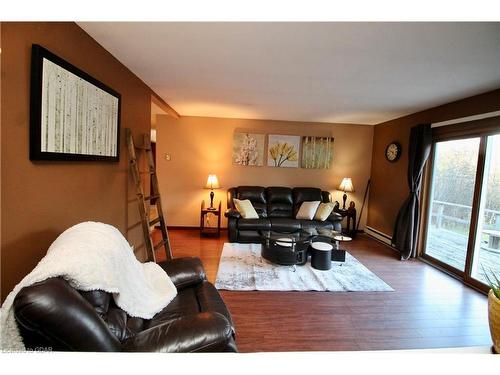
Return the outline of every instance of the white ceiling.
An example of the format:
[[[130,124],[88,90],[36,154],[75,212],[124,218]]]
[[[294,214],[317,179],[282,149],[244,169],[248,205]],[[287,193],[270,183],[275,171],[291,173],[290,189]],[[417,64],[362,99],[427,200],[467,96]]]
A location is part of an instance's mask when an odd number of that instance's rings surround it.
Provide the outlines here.
[[[375,124],[458,99],[495,89],[500,87],[500,23],[213,23],[79,22],[80,26],[146,83],[181,115],[328,122]]]

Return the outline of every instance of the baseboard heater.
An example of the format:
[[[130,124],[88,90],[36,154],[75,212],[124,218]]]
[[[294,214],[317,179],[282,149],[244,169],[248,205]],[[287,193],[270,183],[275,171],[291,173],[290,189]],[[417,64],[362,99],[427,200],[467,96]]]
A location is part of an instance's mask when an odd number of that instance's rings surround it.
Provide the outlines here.
[[[388,235],[369,226],[365,226],[365,233],[374,238],[388,245],[392,248],[394,248],[392,245],[392,237]]]

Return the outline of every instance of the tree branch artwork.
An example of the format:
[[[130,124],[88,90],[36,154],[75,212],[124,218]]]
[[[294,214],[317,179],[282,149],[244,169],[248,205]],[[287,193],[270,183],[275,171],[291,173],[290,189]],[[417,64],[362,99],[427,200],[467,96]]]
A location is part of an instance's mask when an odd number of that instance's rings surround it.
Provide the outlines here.
[[[330,137],[306,137],[308,136],[302,138],[302,167],[309,169],[329,169],[331,166],[333,158],[333,144],[334,138]]]
[[[117,156],[117,149],[116,136],[118,120],[118,105],[119,99],[96,87],[55,63],[45,59],[43,63],[43,72],[41,146],[41,151],[48,152],[92,155]]]
[[[30,160],[119,161],[120,104],[121,96],[112,89],[39,45],[33,44],[32,48],[30,114]]]

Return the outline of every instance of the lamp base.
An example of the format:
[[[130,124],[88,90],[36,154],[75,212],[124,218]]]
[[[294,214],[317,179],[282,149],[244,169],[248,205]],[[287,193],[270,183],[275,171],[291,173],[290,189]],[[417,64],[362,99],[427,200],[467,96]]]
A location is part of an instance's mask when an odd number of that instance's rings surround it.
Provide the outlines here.
[[[207,209],[216,209],[213,206],[214,193],[213,190],[210,193],[210,207]],[[344,203],[345,205],[345,202]]]
[[[343,210],[347,209],[346,208],[346,205],[347,195],[345,192],[343,195]]]

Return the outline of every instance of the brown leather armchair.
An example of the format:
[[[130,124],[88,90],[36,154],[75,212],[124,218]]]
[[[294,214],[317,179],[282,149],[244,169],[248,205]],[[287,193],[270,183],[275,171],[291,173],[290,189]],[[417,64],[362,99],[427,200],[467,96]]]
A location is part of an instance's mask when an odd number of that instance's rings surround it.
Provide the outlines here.
[[[234,337],[234,327],[231,316],[218,292],[212,284],[207,281],[201,261],[197,258],[179,258],[159,264],[168,274],[178,290],[178,296],[150,320],[130,316],[115,304],[112,295],[103,291],[82,292],[74,289],[63,278],[52,278],[22,289],[14,299],[14,315],[27,350],[79,351],[184,352],[237,352]]]

